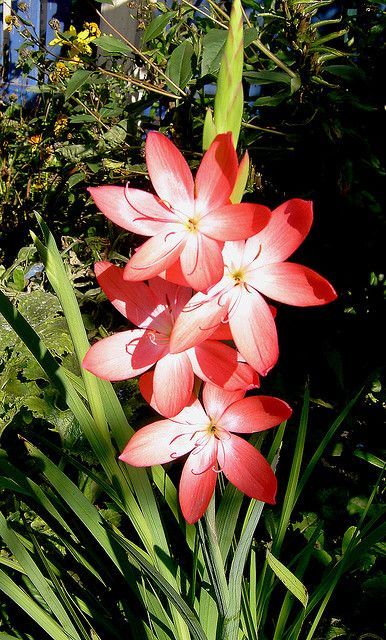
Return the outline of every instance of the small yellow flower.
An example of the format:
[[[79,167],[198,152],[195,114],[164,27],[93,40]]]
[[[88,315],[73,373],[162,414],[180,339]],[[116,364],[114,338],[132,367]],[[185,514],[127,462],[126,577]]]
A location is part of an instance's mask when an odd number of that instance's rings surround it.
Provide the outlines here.
[[[41,142],[42,140],[42,134],[36,134],[28,138],[28,142],[34,147],[37,148]]]
[[[14,26],[17,27],[19,24],[18,18],[14,15],[10,15],[12,14],[5,16],[5,24],[7,24],[6,30],[11,33]]]
[[[74,56],[75,58],[78,53],[82,54],[91,54],[92,50],[90,46],[87,41],[83,40],[78,40],[78,39],[73,42],[69,52],[69,55],[72,59]]]
[[[53,46],[61,44],[62,45],[70,44],[73,39],[76,38],[77,34],[76,28],[71,24],[68,30],[61,33],[55,29],[55,38],[49,42],[49,46]]]
[[[45,188],[46,185],[45,184],[43,179],[42,178],[38,178],[36,181],[31,184],[31,187],[33,191],[39,191]]]
[[[68,117],[64,114],[60,114],[57,118],[54,124],[54,134],[57,135],[64,129],[67,127],[68,123]]]
[[[89,31],[90,36],[95,37],[100,37],[101,33],[101,32],[98,25],[94,22],[85,22],[83,26]]]
[[[49,77],[52,82],[57,82],[62,78],[69,76],[70,72],[67,65],[61,61],[57,62],[56,62],[54,70],[50,73]]]
[[[55,30],[56,37],[49,42],[49,46],[55,46],[61,44],[63,44],[63,40],[60,33],[56,31]]]
[[[69,62],[70,64],[75,65],[79,64],[80,62],[80,58],[76,53],[75,55],[75,50],[71,50],[69,54],[70,57]]]
[[[60,45],[69,47],[68,55],[72,62],[76,63],[79,62],[79,54],[85,54],[89,55],[92,53],[92,49],[89,43],[101,34],[98,25],[95,23],[85,23],[86,28],[78,33],[73,25],[70,26],[68,30],[62,33],[55,31],[56,37],[48,43],[51,46]]]

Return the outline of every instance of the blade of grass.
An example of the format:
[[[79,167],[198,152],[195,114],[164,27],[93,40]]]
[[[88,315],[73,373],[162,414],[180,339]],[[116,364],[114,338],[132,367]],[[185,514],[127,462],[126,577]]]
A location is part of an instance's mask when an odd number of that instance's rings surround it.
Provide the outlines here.
[[[303,455],[306,432],[307,432],[309,405],[309,390],[307,385],[305,390],[299,428],[296,441],[293,459],[290,472],[277,531],[272,543],[272,554],[277,558],[279,554],[290,519],[294,504],[296,488],[298,482]],[[267,560],[265,560],[259,581],[257,607],[257,618],[258,628],[262,628],[264,625],[269,599],[267,596],[271,591],[274,578],[273,572],[269,569]]]
[[[21,314],[13,306],[6,296],[0,290],[0,311],[12,328],[23,341],[41,366],[50,380],[58,390],[77,419],[97,458],[100,462],[112,484],[120,494],[126,498],[125,504],[134,524],[141,533],[141,537],[146,547],[154,552],[153,540],[147,525],[146,520],[136,502],[128,491],[129,487],[128,482],[122,475],[122,470],[116,459],[116,453],[109,438],[104,433],[98,432],[95,421],[58,363],[42,342],[37,334]]]
[[[216,516],[216,523],[219,545],[224,564],[227,558],[233,541],[237,523],[239,519],[239,515],[243,500],[243,494],[233,485],[228,483],[223,494]]]
[[[30,498],[33,502],[33,508],[47,524],[52,526],[52,522],[59,524],[61,528],[59,533],[61,542],[73,557],[105,586],[105,583],[101,576],[79,550],[75,546],[77,539],[75,534],[64,519],[58,509],[43,491],[36,483],[22,473],[8,462],[0,458],[0,471],[2,475],[0,478],[0,487],[10,488],[4,483],[6,474],[10,474],[11,477],[16,478],[19,484],[18,485],[15,481],[11,487],[13,494],[20,493],[25,497]],[[47,520],[46,511],[52,519]],[[72,541],[70,541],[64,532],[68,533]]]
[[[264,503],[256,500],[251,500],[246,516],[244,520],[242,532],[234,554],[229,574],[229,606],[224,621],[222,632],[222,640],[237,640],[239,628],[240,608],[242,593],[242,584],[245,566],[252,543],[254,533],[258,524],[264,507]],[[285,428],[284,422],[277,431],[274,441],[267,458],[271,465],[274,471],[276,470],[281,442]],[[255,434],[256,435],[249,440],[255,444],[261,442],[259,434]]]
[[[294,505],[295,505],[316,465],[320,459],[325,449],[340,426],[344,421],[364,391],[364,385],[344,408],[333,422],[315,451],[310,460],[307,464],[299,481],[296,493]]]
[[[120,489],[129,515],[147,550],[152,556],[155,564],[174,585],[178,587],[175,580],[176,570],[173,564],[158,507],[146,470],[132,467],[123,463],[116,464],[115,454],[109,464],[113,482]],[[63,309],[80,366],[89,347],[89,343],[76,297],[54,238],[47,226],[40,216],[36,214],[44,239],[45,245],[33,234],[34,243],[45,265],[48,278],[60,301]],[[109,440],[108,423],[120,450],[125,446],[129,437],[133,432],[130,428],[122,408],[112,387],[111,383],[98,379],[81,367],[82,376],[88,400],[95,423],[97,434]],[[177,615],[175,622],[180,638],[188,638],[187,631],[183,621]],[[140,509],[132,494],[131,487],[132,485],[140,505]]]
[[[134,545],[122,536],[113,531],[112,536],[128,553],[151,579],[162,591],[173,604],[185,620],[193,640],[207,640],[194,612],[189,607],[184,600],[179,594],[161,574],[161,573],[154,568],[137,549],[134,548]]]
[[[0,469],[2,476],[0,480],[4,480],[4,476],[9,476],[15,483],[15,489],[30,497],[39,504],[51,515],[53,519],[61,525],[65,531],[72,533],[72,532],[66,521],[45,494],[41,487],[20,471],[4,457],[0,455]]]
[[[39,214],[35,213],[36,217],[42,232],[45,242],[45,246],[35,234],[31,233],[33,241],[45,266],[47,276],[63,308],[77,358],[80,364],[89,348],[89,344],[79,308],[71,282],[68,278],[58,249],[51,233]],[[81,372],[86,391],[89,404],[94,419],[97,432],[104,440],[109,440],[108,427],[106,418],[98,387],[98,382],[92,374],[81,367]]]
[[[82,377],[88,401],[95,424],[94,428],[95,432],[94,441],[98,442],[98,437],[104,442],[108,442],[112,457],[109,465],[110,475],[120,487],[136,526],[140,530],[147,548],[152,549],[155,543],[153,537],[154,532],[163,532],[162,524],[158,516],[151,533],[149,525],[154,519],[156,508],[153,493],[149,485],[144,492],[144,511],[148,517],[147,521],[135,505],[127,488],[127,482],[124,478],[129,469],[126,465],[119,467],[116,458],[116,453],[110,442],[107,415],[110,419],[110,425],[120,450],[127,442],[128,438],[133,432],[128,425],[126,417],[113,389],[110,383],[98,379],[81,366],[84,357],[90,346],[74,290],[66,272],[59,250],[49,229],[40,216],[36,214],[37,219],[45,241],[45,245],[33,234],[33,240],[45,265],[47,276],[61,304],[81,369]],[[165,537],[157,534],[157,542],[163,550],[168,550]],[[132,472],[137,478],[140,474],[146,484],[147,475],[145,470],[136,471]],[[153,496],[152,507],[149,512],[146,507],[151,499],[149,495]],[[98,459],[100,459],[100,447],[97,447]]]
[[[34,534],[31,528],[29,530],[29,535],[43,565],[55,590],[62,602],[66,612],[70,613],[73,621],[83,640],[89,640],[89,635],[84,625],[77,612],[78,607],[72,599],[68,592],[62,584],[59,579],[51,568],[51,564],[47,560],[37,538]],[[52,609],[51,604],[50,607]]]
[[[53,640],[73,640],[73,637],[64,632],[59,624],[21,588],[4,572],[0,568],[0,590],[12,600],[17,605],[21,608],[21,610],[34,620]]]
[[[117,546],[114,541],[106,530],[102,517],[96,507],[90,503],[83,493],[78,488],[75,483],[67,477],[65,473],[58,468],[49,458],[30,442],[25,441],[28,452],[31,457],[39,463],[41,472],[48,481],[81,522],[88,530],[92,536],[99,544],[124,576],[132,587],[136,591],[135,581],[133,578],[132,570],[125,556]],[[141,551],[145,558],[151,559],[145,551]]]
[[[301,603],[306,608],[308,601],[308,594],[306,588],[294,573],[293,573],[267,550],[267,560],[268,564],[277,577],[284,585]]]
[[[0,534],[7,546],[11,550],[13,555],[23,568],[26,574],[61,625],[63,629],[68,635],[76,640],[80,640],[80,637],[74,625],[67,612],[47,580],[32,557],[21,543],[11,527],[10,527],[2,513],[0,513]]]
[[[361,516],[360,520],[353,535],[348,544],[345,552],[335,571],[329,587],[314,619],[310,629],[305,640],[311,640],[313,638],[322,616],[333,593],[340,579],[347,568],[348,559],[354,554],[357,558],[357,554],[355,551],[356,542],[360,539],[360,531],[376,495],[383,475],[383,469],[374,487],[372,493]]]
[[[291,592],[287,591],[276,623],[273,640],[282,640],[285,636],[285,629],[288,618],[295,602],[295,599]],[[302,579],[313,553],[314,547],[322,529],[322,524],[320,523],[318,527],[317,526],[304,550],[301,552],[298,564],[294,573],[300,579]]]
[[[41,464],[41,472],[52,485],[107,554],[125,578],[136,596],[139,597],[138,586],[131,566],[123,550],[129,553],[135,567],[139,567],[157,583],[168,584],[174,595],[172,600],[174,607],[176,597],[181,598],[178,593],[163,575],[154,568],[150,571],[152,559],[146,552],[132,542],[127,540],[115,530],[107,531],[107,526],[98,511],[87,499],[74,483],[48,458],[36,447],[27,441],[26,444],[29,454]],[[173,618],[173,630],[175,634],[185,632],[177,630],[175,618]],[[176,605],[178,615],[182,618],[180,607]],[[186,621],[186,629],[190,627]],[[142,563],[137,561],[142,558]]]
[[[272,545],[272,554],[276,557],[278,556],[288,527],[295,502],[296,491],[299,479],[301,465],[303,459],[305,440],[308,426],[309,404],[309,389],[307,384],[305,391],[299,427],[289,479],[283,501],[283,507],[276,536]]]

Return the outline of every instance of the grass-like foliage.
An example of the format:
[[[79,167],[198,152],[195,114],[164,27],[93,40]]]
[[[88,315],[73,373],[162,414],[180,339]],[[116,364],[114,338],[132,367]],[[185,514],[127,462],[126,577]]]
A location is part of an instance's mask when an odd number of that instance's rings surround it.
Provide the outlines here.
[[[304,586],[321,531],[321,524],[317,522],[288,567],[280,559],[295,507],[325,450],[359,398],[362,390],[346,405],[325,432],[324,438],[312,455],[305,454],[309,421],[309,392],[306,388],[285,495],[269,529],[272,540],[264,548],[255,536],[264,505],[252,499],[247,505],[238,491],[229,485],[216,496],[217,515],[213,499],[205,518],[196,530],[179,519],[175,483],[162,468],[155,468],[151,478],[146,471],[118,463],[116,455],[132,432],[111,384],[103,382],[82,371],[82,378],[70,371],[59,361],[57,348],[50,340],[50,332],[37,334],[41,326],[35,326],[1,292],[1,313],[33,357],[76,419],[99,464],[94,470],[35,433],[30,435],[33,441],[21,440],[18,462],[10,459],[4,451],[0,460],[2,488],[15,499],[11,519],[0,518],[0,532],[9,553],[1,555],[0,589],[52,639],[120,637],[129,627],[134,637],[216,639],[236,640],[240,633],[251,639],[258,628],[278,639],[313,638],[319,622],[339,580],[379,544],[386,529],[377,501],[380,477],[367,501],[358,522],[346,532],[340,557],[327,559],[324,577],[309,590]],[[41,218],[42,239],[34,237],[51,284],[62,305],[75,351],[81,361],[88,344],[76,297],[53,237]],[[283,423],[272,442],[267,456],[275,468],[280,467],[280,452],[285,431]],[[271,615],[282,601],[272,629]],[[262,447],[262,437],[254,439],[255,446]],[[75,478],[83,478],[83,491]]]

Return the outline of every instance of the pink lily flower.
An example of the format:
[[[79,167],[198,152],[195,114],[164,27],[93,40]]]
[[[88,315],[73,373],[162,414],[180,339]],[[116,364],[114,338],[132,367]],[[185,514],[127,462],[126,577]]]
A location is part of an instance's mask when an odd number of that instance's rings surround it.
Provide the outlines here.
[[[197,293],[185,307],[175,324],[170,340],[171,353],[177,353],[198,344],[209,337],[223,322],[228,322],[236,347],[245,360],[262,375],[266,375],[275,364],[279,353],[276,327],[273,315],[263,296],[279,302],[297,306],[323,305],[334,300],[338,296],[330,283],[314,271],[304,266],[285,261],[299,246],[308,234],[313,221],[312,202],[295,199],[286,202],[273,211],[269,222],[263,230],[245,241],[225,243],[223,251],[225,269],[223,278],[205,293]]]
[[[272,428],[290,417],[292,411],[284,401],[273,397],[265,396],[243,398],[245,391],[226,391],[206,383],[203,390],[203,406],[194,395],[189,405],[173,418],[151,423],[135,433],[119,458],[130,465],[141,467],[168,463],[179,457],[189,454],[182,472],[179,488],[179,499],[182,512],[188,523],[194,523],[204,514],[215,488],[218,473],[222,471],[229,481],[249,497],[274,505],[277,486],[276,478],[267,460],[250,444],[235,433],[252,433]]]
[[[115,266],[108,262],[99,262],[94,266],[99,284],[113,305],[138,328],[114,334],[97,342],[89,349],[82,363],[83,367],[100,378],[112,381],[125,380],[142,374],[155,365],[152,387],[157,408],[166,417],[174,416],[188,404],[193,390],[195,374],[201,379],[231,390],[242,388],[246,390],[260,385],[258,374],[242,360],[235,349],[214,339],[209,340],[200,345],[177,354],[170,353],[169,341],[174,322],[192,295],[191,288],[182,287],[158,278],[150,280],[148,284],[141,282],[126,282],[123,277],[123,269]]]
[[[126,266],[124,278],[131,281],[141,281],[153,278],[178,263],[188,285],[203,292],[222,278],[224,266],[221,252],[224,241],[245,239],[262,229],[269,219],[269,210],[263,206],[249,203],[231,204],[229,199],[237,177],[238,161],[230,133],[218,135],[204,156],[194,181],[188,163],[173,143],[161,133],[149,132],[146,142],[146,160],[149,176],[157,195],[129,187],[105,186],[88,189],[101,212],[116,224],[134,233],[152,237],[136,250]]]

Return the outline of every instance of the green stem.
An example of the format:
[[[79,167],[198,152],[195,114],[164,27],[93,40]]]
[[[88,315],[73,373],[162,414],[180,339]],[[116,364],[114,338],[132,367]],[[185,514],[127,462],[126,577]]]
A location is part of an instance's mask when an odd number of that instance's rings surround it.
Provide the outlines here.
[[[253,42],[262,53],[263,53],[270,59],[279,67],[285,71],[291,78],[297,78],[297,74],[293,71],[283,62],[265,46],[259,38],[256,38]]]

